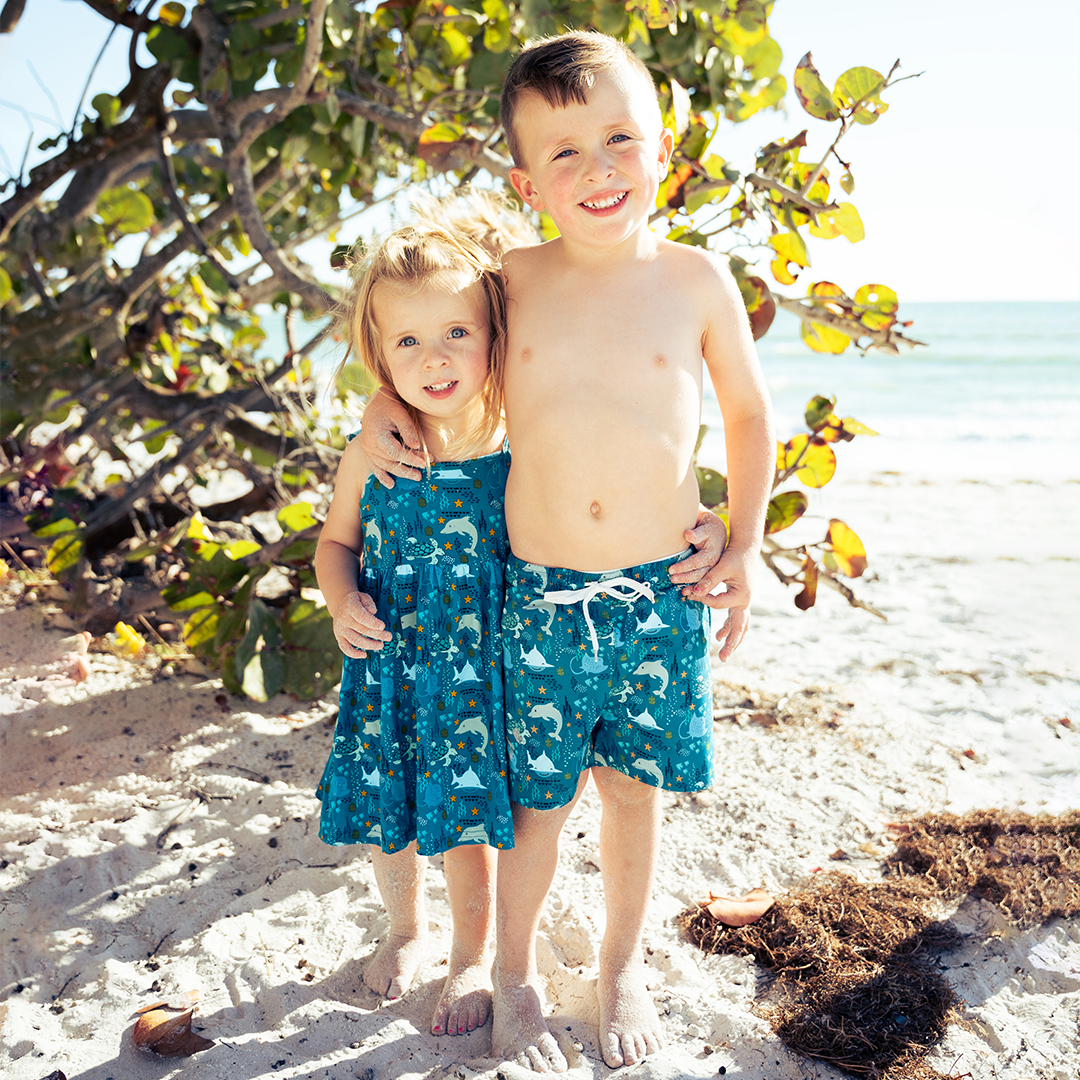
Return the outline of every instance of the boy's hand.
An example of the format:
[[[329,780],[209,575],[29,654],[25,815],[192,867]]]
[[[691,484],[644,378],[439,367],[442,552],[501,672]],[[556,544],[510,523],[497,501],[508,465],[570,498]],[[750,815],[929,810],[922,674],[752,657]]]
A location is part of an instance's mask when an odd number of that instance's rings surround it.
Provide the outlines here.
[[[689,557],[669,567],[670,580],[675,584],[692,585],[702,580],[707,571],[714,569],[726,547],[728,536],[726,526],[722,519],[702,505],[694,529],[684,531],[685,542],[697,549]],[[684,588],[681,595],[690,599],[701,599],[691,588]],[[716,577],[705,591],[719,584],[720,578]]]
[[[403,407],[383,394],[376,394],[365,409],[360,437],[361,447],[376,478],[388,489],[394,486],[394,476],[419,481],[426,463],[420,449],[421,444],[418,431]]]
[[[377,651],[382,649],[384,643],[390,640],[392,635],[385,630],[385,625],[376,615],[377,609],[374,600],[367,594],[355,591],[345,597],[333,622],[334,634],[344,655],[356,659],[364,659],[369,651]]]
[[[750,615],[749,611],[752,574],[758,555],[757,551],[739,551],[728,549],[713,570],[688,591],[689,596],[714,609],[728,609],[726,624],[716,633],[716,640],[721,643],[719,657],[721,661],[727,661],[744,638],[749,627]],[[725,585],[725,591],[714,594],[709,586],[710,581]]]

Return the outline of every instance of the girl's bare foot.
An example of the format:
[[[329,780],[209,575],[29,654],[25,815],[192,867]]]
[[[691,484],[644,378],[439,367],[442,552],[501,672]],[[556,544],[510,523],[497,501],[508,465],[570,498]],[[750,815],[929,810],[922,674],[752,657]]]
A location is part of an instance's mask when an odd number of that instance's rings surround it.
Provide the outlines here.
[[[539,1073],[567,1072],[567,1062],[544,1019],[539,992],[530,984],[501,985],[496,983],[493,995],[492,1057],[511,1061]]]
[[[646,1056],[658,1052],[662,1045],[662,1031],[656,1008],[647,990],[641,961],[632,961],[619,968],[605,970],[602,964],[597,989],[600,1017],[600,1047],[605,1063],[612,1068],[635,1064]]]
[[[491,969],[490,956],[486,954],[470,963],[456,962],[452,954],[447,979],[433,1015],[431,1029],[434,1035],[446,1034],[450,1035],[465,1034],[483,1025],[489,1016],[491,1007]]]
[[[363,979],[366,986],[385,999],[394,1000],[406,993],[423,959],[426,943],[426,935],[417,936],[388,933],[381,943],[364,970]]]

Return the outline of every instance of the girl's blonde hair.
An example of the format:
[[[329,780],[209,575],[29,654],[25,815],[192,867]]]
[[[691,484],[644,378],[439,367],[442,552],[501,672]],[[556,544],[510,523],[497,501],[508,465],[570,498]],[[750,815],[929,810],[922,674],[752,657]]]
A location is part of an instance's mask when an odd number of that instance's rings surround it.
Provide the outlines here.
[[[488,334],[488,376],[481,394],[480,418],[472,428],[445,448],[446,455],[466,458],[487,447],[501,426],[503,381],[506,346],[506,295],[497,260],[510,247],[538,242],[536,232],[520,212],[499,195],[470,189],[439,200],[429,196],[413,202],[419,219],[392,231],[349,267],[354,281],[342,304],[340,316],[345,323],[350,347],[337,372],[339,378],[355,351],[370,375],[403,405],[420,431],[419,411],[397,396],[380,341],[374,311],[377,287],[388,286],[407,295],[432,285],[455,292],[479,284],[486,310]]]

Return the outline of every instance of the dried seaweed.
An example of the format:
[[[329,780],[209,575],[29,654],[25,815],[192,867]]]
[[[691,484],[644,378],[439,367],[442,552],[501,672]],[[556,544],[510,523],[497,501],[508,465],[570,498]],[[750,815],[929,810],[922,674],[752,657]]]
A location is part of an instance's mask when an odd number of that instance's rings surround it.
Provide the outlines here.
[[[955,1018],[956,994],[937,968],[937,954],[960,943],[956,929],[935,917],[943,900],[972,895],[995,902],[1012,922],[1024,927],[1080,912],[1080,810],[1055,816],[982,809],[965,814],[929,814],[896,826],[897,850],[886,861],[887,880],[869,885],[839,871],[820,875],[783,897],[755,923],[735,928],[716,922],[703,903],[683,913],[677,921],[705,952],[749,955],[775,976],[759,1008],[783,1042],[793,1051],[828,1063],[856,1077],[872,1080],[935,1080],[942,1077],[926,1060]]]
[[[958,999],[934,963],[938,952],[959,943],[957,931],[933,916],[937,890],[922,878],[903,878],[869,885],[839,871],[813,877],[806,886],[778,899],[775,906],[753,924],[732,929],[716,922],[703,907],[683,913],[679,921],[694,942],[707,952],[748,954],[776,976],[761,1010],[787,1047],[803,1055],[823,1060],[856,1076],[908,1080],[939,1075],[923,1062],[928,1051],[943,1038]]]
[[[1022,928],[1040,924],[1055,916],[1066,917],[1080,913],[1080,811],[1074,810],[1058,815],[1036,815],[1000,810],[976,810],[963,815],[944,813],[924,815],[895,827],[900,834],[896,850],[886,861],[887,871],[906,878],[915,874],[934,883],[942,896],[953,898],[970,895],[996,903],[1007,917]]]

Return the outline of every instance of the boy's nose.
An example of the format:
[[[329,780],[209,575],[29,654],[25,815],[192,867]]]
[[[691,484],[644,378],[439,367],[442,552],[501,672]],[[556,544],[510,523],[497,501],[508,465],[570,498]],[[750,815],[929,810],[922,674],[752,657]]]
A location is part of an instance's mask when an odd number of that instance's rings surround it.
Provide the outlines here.
[[[602,181],[611,178],[615,171],[613,158],[605,152],[601,151],[592,155],[587,162],[586,180]]]

